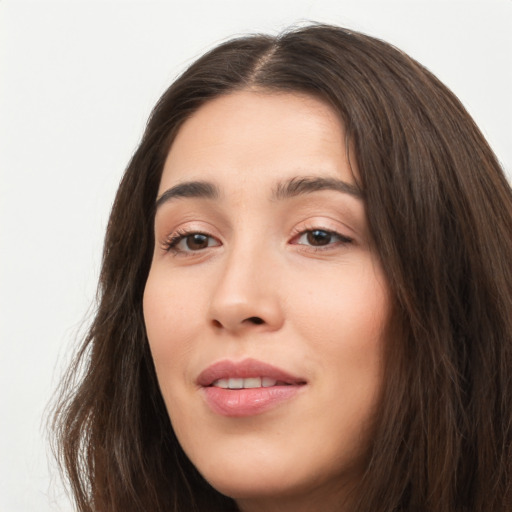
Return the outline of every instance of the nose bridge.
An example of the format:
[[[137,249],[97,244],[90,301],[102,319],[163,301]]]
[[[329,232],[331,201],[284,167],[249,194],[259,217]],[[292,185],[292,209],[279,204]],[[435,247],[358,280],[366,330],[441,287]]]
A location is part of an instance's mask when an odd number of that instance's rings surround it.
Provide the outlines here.
[[[278,289],[276,285],[279,270],[270,248],[264,239],[257,237],[241,236],[228,250],[222,262],[222,269],[219,273],[219,278],[212,296],[211,307],[211,318],[215,325],[219,326],[232,331],[236,331],[256,325],[264,325],[267,329],[274,330],[279,328],[283,324],[283,319]]]

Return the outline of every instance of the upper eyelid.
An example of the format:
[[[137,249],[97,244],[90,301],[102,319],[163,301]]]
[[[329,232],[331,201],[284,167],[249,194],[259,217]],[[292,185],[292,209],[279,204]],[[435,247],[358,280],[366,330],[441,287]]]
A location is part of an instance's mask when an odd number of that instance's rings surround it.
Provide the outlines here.
[[[155,238],[160,241],[159,246],[168,245],[169,241],[180,234],[187,235],[195,233],[202,233],[217,240],[220,245],[224,245],[227,241],[231,240],[237,227],[226,222],[226,220],[211,218],[211,214],[208,215],[209,218],[202,218],[195,215],[191,215],[192,212],[185,212],[184,217],[179,221],[180,214],[175,220],[180,222],[173,223],[174,227],[167,225],[167,230],[165,224],[172,220],[167,216],[167,220],[164,224],[162,220],[155,224]],[[309,231],[317,229],[324,230],[355,241],[360,240],[361,236],[358,229],[354,230],[350,225],[343,221],[343,217],[332,213],[310,212],[307,215],[299,210],[299,214],[303,219],[295,222],[290,228],[288,232],[289,238],[286,243],[300,234]]]
[[[335,220],[331,218],[328,217],[316,220],[307,220],[298,224],[293,228],[292,233],[293,237],[308,231],[319,230],[325,231],[349,238],[353,238],[357,235],[353,228],[339,220]]]
[[[353,229],[338,220],[334,220],[327,217],[327,220],[309,220],[298,223],[290,230],[290,236],[294,237],[308,231],[321,230],[347,237],[352,239],[353,235],[344,234],[345,229],[353,234]],[[221,236],[218,229],[195,224],[195,221],[188,221],[184,224],[193,223],[191,227],[185,226],[180,226],[168,231],[164,236],[160,237],[164,241],[180,235],[185,236],[195,234],[203,234],[218,240],[225,238],[225,236]],[[328,225],[332,223],[341,224],[343,228]]]
[[[219,230],[214,228],[208,223],[201,221],[188,220],[180,223],[172,229],[163,229],[163,225],[160,229],[155,226],[155,237],[165,241],[177,236],[187,236],[193,234],[203,234],[220,240]],[[160,237],[156,234],[160,232]]]
[[[295,238],[300,235],[307,234],[305,233],[316,231],[321,231],[334,235],[344,238],[352,238],[347,235],[343,234],[340,230],[335,229],[331,229],[320,227],[312,227],[314,228],[309,228],[298,231],[298,233],[293,237]]]

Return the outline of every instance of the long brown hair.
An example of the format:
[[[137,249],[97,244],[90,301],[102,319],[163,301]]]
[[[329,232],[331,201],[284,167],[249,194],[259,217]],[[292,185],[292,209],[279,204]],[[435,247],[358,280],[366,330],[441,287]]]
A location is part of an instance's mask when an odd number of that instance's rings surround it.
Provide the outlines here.
[[[145,331],[142,309],[142,297],[153,251],[154,206],[163,164],[173,139],[183,122],[209,99],[243,88],[309,93],[329,103],[344,123],[351,160],[357,163],[370,229],[391,289],[394,311],[386,362],[386,382],[372,440],[367,470],[354,497],[354,512],[427,511],[511,511],[512,400],[512,191],[491,149],[458,99],[425,68],[392,46],[362,34],[332,26],[312,25],[275,36],[254,35],[226,42],[200,58],[165,92],[153,111],[142,140],[120,183],[106,234],[96,316],[63,385],[54,420],[59,459],[65,469],[80,512],[236,511],[235,503],[209,486],[186,457],[175,438],[157,383]]]

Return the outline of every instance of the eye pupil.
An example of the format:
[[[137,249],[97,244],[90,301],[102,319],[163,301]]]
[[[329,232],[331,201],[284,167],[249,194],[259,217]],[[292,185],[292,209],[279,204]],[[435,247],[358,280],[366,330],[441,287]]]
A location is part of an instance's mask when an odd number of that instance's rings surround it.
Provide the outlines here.
[[[310,245],[317,246],[328,245],[331,241],[332,236],[329,232],[321,230],[313,230],[307,233],[307,240]]]
[[[209,237],[206,235],[197,233],[187,237],[186,242],[187,248],[191,250],[198,250],[203,249],[208,247],[208,241]]]

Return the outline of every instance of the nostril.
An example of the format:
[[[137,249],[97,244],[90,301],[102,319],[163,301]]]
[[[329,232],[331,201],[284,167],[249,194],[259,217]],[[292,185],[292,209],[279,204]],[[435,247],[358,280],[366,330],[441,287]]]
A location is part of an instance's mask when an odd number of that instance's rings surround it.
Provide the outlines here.
[[[233,330],[242,329],[245,327],[249,327],[249,325],[261,325],[266,324],[266,321],[260,317],[252,316],[254,317],[248,317],[241,321],[235,321],[231,322],[229,318],[227,318],[225,323],[222,321],[215,319],[211,319],[212,326],[216,329],[222,329]]]
[[[250,322],[256,325],[259,325],[264,323],[263,319],[262,319],[259,317],[251,317],[247,319]]]

